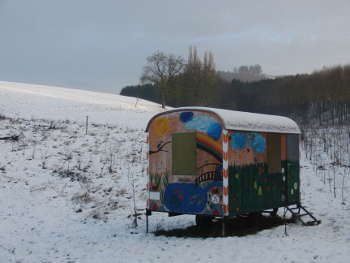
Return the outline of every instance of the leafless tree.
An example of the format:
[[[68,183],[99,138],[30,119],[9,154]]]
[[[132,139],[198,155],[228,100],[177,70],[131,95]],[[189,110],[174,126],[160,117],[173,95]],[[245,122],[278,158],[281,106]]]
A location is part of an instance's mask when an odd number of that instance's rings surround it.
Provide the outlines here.
[[[147,58],[147,61],[144,67],[143,72],[141,79],[141,83],[151,83],[158,87],[160,91],[161,98],[162,108],[165,108],[166,100],[167,89],[169,88],[171,82],[177,75],[181,73],[185,65],[184,60],[181,56],[176,56],[172,54],[167,54],[157,51]]]

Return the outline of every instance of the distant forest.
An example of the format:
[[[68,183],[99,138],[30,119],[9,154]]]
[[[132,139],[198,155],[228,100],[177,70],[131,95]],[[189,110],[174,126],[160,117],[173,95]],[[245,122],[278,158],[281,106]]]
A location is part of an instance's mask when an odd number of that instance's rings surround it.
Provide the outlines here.
[[[166,104],[174,107],[189,106],[205,106],[253,112],[276,114],[292,117],[300,123],[310,123],[311,119],[314,125],[350,123],[350,65],[325,68],[311,74],[307,74],[279,77],[271,79],[262,74],[261,68],[257,65],[250,67],[251,73],[261,80],[253,81],[248,81],[249,67],[244,67],[245,75],[245,81],[236,79],[239,74],[239,68],[230,76],[237,76],[231,80],[227,78],[231,75],[228,71],[224,77],[221,71],[215,71],[213,60],[204,59],[204,64],[192,50],[184,71],[170,80],[166,89]],[[160,103],[161,97],[159,89],[155,83],[147,83],[142,85],[128,86],[122,89],[121,95],[132,96]]]

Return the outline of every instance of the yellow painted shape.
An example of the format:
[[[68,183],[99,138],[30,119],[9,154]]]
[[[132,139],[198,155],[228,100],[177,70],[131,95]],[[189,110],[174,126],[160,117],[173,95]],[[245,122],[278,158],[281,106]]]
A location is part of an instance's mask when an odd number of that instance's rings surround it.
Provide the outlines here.
[[[235,175],[236,179],[239,179],[240,177],[240,176],[237,172]]]
[[[159,118],[154,121],[154,130],[157,135],[162,136],[170,132],[169,124],[169,120],[165,118]]]
[[[258,194],[257,192],[258,196],[262,196],[263,194],[261,185],[258,190]]]

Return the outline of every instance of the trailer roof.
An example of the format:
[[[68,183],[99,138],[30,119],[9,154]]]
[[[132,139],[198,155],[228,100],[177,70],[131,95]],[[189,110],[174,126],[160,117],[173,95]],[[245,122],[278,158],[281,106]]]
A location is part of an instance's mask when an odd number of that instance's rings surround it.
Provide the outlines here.
[[[211,112],[215,114],[220,118],[221,118],[225,128],[231,130],[252,131],[263,132],[280,133],[301,134],[300,130],[297,124],[291,119],[286,117],[274,115],[252,113],[248,112],[237,111],[220,109],[215,108],[201,107],[181,107],[162,112],[152,117],[152,118],[148,123],[146,130],[147,131],[152,120],[159,116],[179,111],[200,111]]]

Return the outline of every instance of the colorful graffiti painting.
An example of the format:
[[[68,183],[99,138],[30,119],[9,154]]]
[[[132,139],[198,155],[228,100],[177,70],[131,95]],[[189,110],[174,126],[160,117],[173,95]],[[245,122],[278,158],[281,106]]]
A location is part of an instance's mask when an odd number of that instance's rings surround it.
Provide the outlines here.
[[[158,192],[161,200],[150,200],[149,207],[154,211],[170,211],[180,213],[193,213],[202,214],[219,215],[223,213],[222,204],[222,161],[223,157],[221,136],[223,127],[220,120],[211,114],[193,111],[185,111],[171,114],[164,117],[157,117],[150,126],[149,149],[149,153],[150,163],[149,168],[150,174],[149,187],[150,191]],[[172,135],[177,133],[195,133],[196,155],[196,161],[197,172],[192,176],[181,180],[169,174],[170,182],[163,182],[164,174],[168,173],[167,167],[174,164],[172,157],[172,150],[176,145]]]
[[[190,130],[195,130],[206,134],[215,140],[217,140],[221,137],[222,128],[221,124],[215,119],[211,117],[205,116],[196,116],[198,117],[193,117],[185,123],[185,129]]]
[[[169,152],[163,148],[166,146],[166,145],[172,143],[169,141],[165,142],[161,141],[157,144],[157,150],[149,150],[149,154],[152,154],[157,153],[162,151],[165,152]]]
[[[198,133],[197,132],[196,139],[197,147],[200,149],[205,151],[213,156],[220,162],[222,162],[222,150],[221,145],[210,137],[204,134]]]
[[[208,189],[208,207],[211,214],[217,216],[222,214],[223,212],[222,208],[223,198],[222,187],[215,187],[215,186],[210,189]]]
[[[166,188],[164,195],[164,204],[167,210],[179,213],[212,214],[219,214],[222,212],[221,205],[221,198],[220,194],[222,191],[222,183],[218,182],[212,182],[205,185],[204,187],[199,185],[183,183],[175,183],[169,184]]]
[[[257,153],[262,153],[266,151],[266,140],[264,136],[258,133],[239,133],[237,132],[232,134],[230,144],[232,149],[237,150],[241,150],[245,148],[250,147]]]
[[[262,153],[266,151],[266,140],[264,136],[260,134],[256,133],[253,133],[253,139],[251,143],[251,145],[253,149],[256,153]]]
[[[155,133],[160,136],[163,136],[169,133],[170,131],[169,124],[169,120],[165,118],[159,118],[154,121]]]
[[[193,184],[179,183],[174,183],[168,185],[165,191],[164,199],[166,208],[172,211],[182,213],[199,213],[204,209],[207,202],[207,198],[205,189]]]
[[[201,167],[202,168],[206,166],[214,166],[214,169],[212,169],[206,172],[202,173],[195,179],[195,183],[198,184],[205,182],[212,181],[222,181],[222,173],[223,169],[222,164],[212,163],[208,163],[210,164],[206,164]]]
[[[213,112],[187,108],[172,111],[156,116],[149,126],[149,165],[148,169],[149,179],[148,184],[149,194],[148,207],[151,211],[168,212],[183,214],[211,215],[217,217],[238,215],[279,207],[286,201],[291,202],[296,202],[300,200],[299,162],[297,162],[299,155],[295,154],[295,164],[288,160],[289,152],[287,145],[288,134],[277,134],[267,131],[239,129],[231,130],[225,120]],[[278,173],[270,172],[270,168],[276,163],[281,165]],[[272,138],[277,142],[272,144]],[[298,146],[296,141],[296,152]]]
[[[209,136],[214,139],[217,140],[220,138],[222,130],[221,125],[218,123],[212,123],[208,128],[207,132],[208,136]]]
[[[230,142],[231,147],[235,150],[240,150],[246,147],[248,139],[248,136],[244,133],[233,133],[231,137],[231,144]]]
[[[182,112],[180,115],[180,120],[184,123],[186,123],[192,120],[193,118],[193,114],[194,116],[193,112]]]

